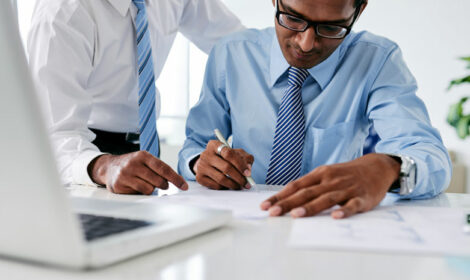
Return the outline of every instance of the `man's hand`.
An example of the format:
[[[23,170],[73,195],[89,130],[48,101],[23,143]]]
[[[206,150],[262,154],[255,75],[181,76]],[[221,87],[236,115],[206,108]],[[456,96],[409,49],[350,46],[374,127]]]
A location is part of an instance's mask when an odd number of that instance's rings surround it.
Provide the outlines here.
[[[213,139],[208,144],[205,151],[201,153],[200,157],[196,162],[193,169],[196,175],[196,179],[200,184],[213,189],[218,190],[226,188],[234,190],[240,190],[242,187],[247,189],[251,188],[249,184],[246,180],[245,176],[251,176],[251,167],[254,161],[254,157],[246,152],[242,149],[232,149],[229,147],[224,147],[218,155],[217,150],[222,143]]]
[[[392,158],[383,154],[370,154],[349,162],[319,167],[308,174],[286,185],[284,189],[261,204],[261,210],[269,210],[270,216],[279,216],[289,212],[293,218],[315,215],[336,205],[341,205],[340,209],[333,211],[331,217],[338,219],[348,217],[354,214],[371,210],[384,198],[389,188],[399,175],[400,164]]]
[[[139,193],[148,195],[152,194],[155,188],[164,189],[168,189],[168,182],[170,182],[182,190],[187,190],[188,186],[184,179],[179,175],[170,167],[162,161],[144,150],[132,153],[117,156],[115,155],[103,155],[98,157],[90,163],[88,168],[90,176],[95,183],[106,186],[111,192],[121,194],[134,194]]]

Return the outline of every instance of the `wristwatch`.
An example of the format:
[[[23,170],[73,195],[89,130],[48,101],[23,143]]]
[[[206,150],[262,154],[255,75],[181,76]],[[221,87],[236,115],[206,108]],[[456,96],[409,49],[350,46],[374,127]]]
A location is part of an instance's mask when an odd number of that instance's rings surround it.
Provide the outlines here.
[[[394,159],[401,164],[400,172],[399,177],[391,186],[388,191],[394,193],[398,193],[401,195],[407,195],[412,193],[415,188],[416,184],[416,163],[411,157],[397,154],[386,154]]]

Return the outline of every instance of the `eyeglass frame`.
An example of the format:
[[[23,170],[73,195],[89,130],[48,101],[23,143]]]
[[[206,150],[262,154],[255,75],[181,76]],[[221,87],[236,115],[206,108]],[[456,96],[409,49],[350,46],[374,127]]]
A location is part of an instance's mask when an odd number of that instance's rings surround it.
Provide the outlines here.
[[[354,14],[349,17],[346,21],[353,19],[352,23],[348,26],[344,26],[332,24],[327,22],[318,22],[307,20],[298,16],[285,12],[279,10],[279,1],[281,0],[276,0],[276,19],[280,26],[292,31],[299,32],[304,32],[312,26],[316,35],[322,38],[333,39],[343,39],[351,32],[352,28],[356,21],[360,11],[360,9],[364,2],[362,1],[356,8]],[[318,29],[318,25],[323,25],[339,27],[346,29],[346,33],[341,37],[330,37],[319,34]],[[303,30],[293,29],[287,26],[283,25],[279,19],[281,14],[287,15],[296,19],[306,22],[307,24]]]

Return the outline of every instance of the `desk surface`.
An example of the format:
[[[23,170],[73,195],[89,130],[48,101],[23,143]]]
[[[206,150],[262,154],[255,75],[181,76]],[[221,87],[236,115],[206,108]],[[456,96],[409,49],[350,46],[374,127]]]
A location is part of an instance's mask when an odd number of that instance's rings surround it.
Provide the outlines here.
[[[429,257],[395,254],[364,253],[341,251],[328,251],[293,249],[286,246],[292,222],[289,217],[261,220],[235,220],[228,226],[188,240],[103,269],[83,272],[44,267],[0,259],[0,279],[46,279],[50,280],[77,279],[166,279],[170,280],[185,279],[198,280],[203,279],[355,279],[470,279],[470,258],[453,258]],[[397,203],[410,205],[470,208],[470,195],[452,194],[444,194],[434,199],[423,201],[406,201]],[[73,196],[125,201],[137,201],[144,200],[145,196],[120,196],[109,193],[105,190],[88,187],[74,187],[69,190]]]

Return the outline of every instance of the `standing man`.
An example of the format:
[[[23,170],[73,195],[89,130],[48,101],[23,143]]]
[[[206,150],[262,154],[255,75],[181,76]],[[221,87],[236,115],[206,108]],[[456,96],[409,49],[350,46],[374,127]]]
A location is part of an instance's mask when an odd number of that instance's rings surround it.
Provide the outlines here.
[[[220,37],[243,28],[238,19],[218,0],[37,0],[28,42],[29,60],[42,102],[47,111],[52,141],[57,155],[60,172],[64,183],[104,185],[114,193],[136,193],[151,194],[155,188],[167,189],[169,181],[184,191],[188,187],[184,179],[158,158],[160,151],[156,121],[160,112],[160,95],[155,86],[176,35],[180,31],[206,53]]]
[[[367,6],[366,0],[273,0],[276,12],[275,29],[243,31],[225,38],[214,47],[209,58],[200,101],[190,112],[187,123],[187,139],[179,157],[179,171],[188,180],[195,179],[201,184],[213,189],[250,187],[244,176],[252,176],[257,184],[287,185],[284,189],[260,205],[274,217],[290,212],[293,217],[311,216],[337,205],[342,206],[331,213],[334,218],[341,218],[373,209],[384,197],[388,191],[397,192],[403,198],[426,198],[434,196],[445,190],[450,180],[451,170],[450,160],[437,130],[432,127],[424,103],[416,96],[417,84],[403,60],[399,47],[388,39],[365,32],[351,32],[352,27]],[[372,124],[380,138],[375,153],[363,155],[364,141]],[[212,132],[217,127],[225,137],[233,136],[233,149],[214,139]]]

